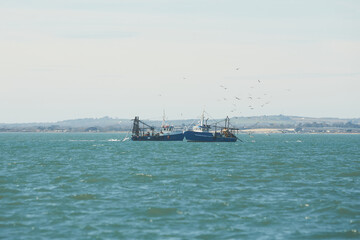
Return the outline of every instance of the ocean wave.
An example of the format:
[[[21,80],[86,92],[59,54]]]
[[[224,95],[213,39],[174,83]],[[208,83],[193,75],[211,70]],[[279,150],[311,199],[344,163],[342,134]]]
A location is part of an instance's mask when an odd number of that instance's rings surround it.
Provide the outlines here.
[[[165,208],[153,207],[149,207],[151,208],[147,209],[146,214],[148,216],[154,217],[159,216],[164,216],[168,215],[181,214],[182,212],[177,210],[176,208]]]
[[[138,176],[150,177],[154,177],[150,174],[138,173],[134,175]]]
[[[70,142],[93,142],[96,140],[83,139],[79,140],[73,139],[67,140]]]
[[[70,196],[74,199],[79,200],[91,200],[96,199],[96,195],[92,194],[78,194]]]
[[[359,177],[360,175],[360,171],[355,171],[353,172],[341,173],[335,176],[340,177]]]

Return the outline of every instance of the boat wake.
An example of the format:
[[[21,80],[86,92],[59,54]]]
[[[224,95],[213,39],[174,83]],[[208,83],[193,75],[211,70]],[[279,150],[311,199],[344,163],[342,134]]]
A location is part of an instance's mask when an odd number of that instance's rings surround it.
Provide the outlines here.
[[[123,140],[115,139],[110,139],[106,141],[111,142],[118,142]]]

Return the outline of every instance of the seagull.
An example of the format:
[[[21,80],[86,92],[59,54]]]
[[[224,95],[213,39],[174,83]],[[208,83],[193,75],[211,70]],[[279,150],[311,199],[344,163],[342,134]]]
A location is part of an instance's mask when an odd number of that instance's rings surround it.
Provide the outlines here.
[[[260,83],[262,81],[258,80],[256,80]]]
[[[240,98],[236,97],[234,97],[236,98],[234,99],[241,100]]]

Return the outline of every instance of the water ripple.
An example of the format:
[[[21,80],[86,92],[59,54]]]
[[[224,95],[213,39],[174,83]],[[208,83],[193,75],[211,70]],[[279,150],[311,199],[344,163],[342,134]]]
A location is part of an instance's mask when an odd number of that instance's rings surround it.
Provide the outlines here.
[[[0,134],[0,239],[44,239],[63,238],[86,239],[332,239],[359,238],[360,214],[359,191],[360,179],[360,154],[358,150],[360,136],[350,135],[255,135],[256,142],[214,144],[210,143],[164,142],[121,142],[123,134]]]

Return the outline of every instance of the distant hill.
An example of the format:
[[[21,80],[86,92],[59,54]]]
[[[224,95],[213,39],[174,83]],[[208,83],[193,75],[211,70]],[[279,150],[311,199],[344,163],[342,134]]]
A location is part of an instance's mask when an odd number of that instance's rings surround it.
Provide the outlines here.
[[[305,117],[295,116],[275,115],[262,115],[264,116],[241,117],[235,117],[230,120],[235,125],[254,126],[255,124],[259,126],[284,125],[288,125],[295,126],[299,124],[304,124],[309,123],[307,124],[318,123],[327,124],[331,125],[337,123],[346,123],[350,122],[354,124],[360,124],[360,118],[344,119],[346,118],[323,118]]]
[[[343,129],[346,131],[353,129],[352,131],[360,130],[360,118],[353,118],[349,119],[341,118],[318,118],[294,116],[276,115],[262,116],[240,117],[231,117],[231,124],[235,127],[242,129],[276,128],[278,129],[293,128],[298,130],[315,129]],[[106,117],[101,118],[92,118],[76,119],[47,123],[18,123],[12,124],[0,123],[0,132],[109,132],[128,131],[132,128],[132,123],[131,119],[125,119]],[[199,119],[187,119],[185,120],[169,120],[168,123],[180,128],[189,127],[198,123]],[[153,121],[141,119],[150,125],[157,127],[160,127],[162,121]],[[221,119],[208,120],[209,125],[222,120]],[[218,126],[222,126],[220,122]]]

